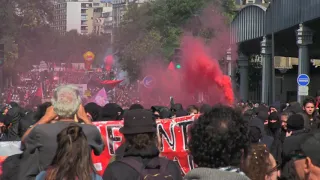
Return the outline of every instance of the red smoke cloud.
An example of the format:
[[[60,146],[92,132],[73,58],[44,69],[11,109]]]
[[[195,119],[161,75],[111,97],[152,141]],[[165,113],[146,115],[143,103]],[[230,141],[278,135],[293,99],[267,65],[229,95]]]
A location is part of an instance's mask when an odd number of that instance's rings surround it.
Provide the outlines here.
[[[169,97],[173,96],[176,103],[182,103],[184,106],[198,103],[198,94],[204,92],[206,103],[213,104],[221,103],[231,105],[234,103],[234,97],[231,80],[229,76],[224,75],[217,60],[211,57],[210,52],[210,48],[206,47],[204,43],[201,39],[190,36],[184,36],[182,42],[181,51],[182,49],[182,68],[173,70],[161,65],[157,63],[148,66],[144,70],[144,75],[152,75],[156,80],[155,86],[151,89],[142,88],[142,100],[146,106],[160,104],[169,103]]]
[[[169,105],[169,96],[173,96],[176,103],[181,103],[185,106],[198,103],[198,97],[199,93],[205,93],[205,103],[213,105],[219,103],[230,105],[232,105],[235,100],[231,81],[230,77],[223,74],[217,59],[221,59],[226,57],[226,52],[229,46],[230,38],[229,28],[226,25],[225,19],[216,11],[211,8],[209,8],[204,11],[202,15],[197,18],[196,22],[201,24],[202,28],[214,28],[214,38],[209,42],[204,43],[203,39],[191,36],[185,34],[181,39],[182,61],[182,65],[181,69],[176,69],[172,70],[172,64],[168,71],[168,64],[164,65],[160,63],[151,63],[143,68],[143,75],[152,75],[156,80],[155,86],[151,89],[141,88],[142,98],[143,104],[146,106],[151,105],[164,104]],[[189,27],[188,31],[193,31],[195,30]],[[196,27],[199,25],[189,26],[198,28]],[[233,47],[233,52],[237,51]]]

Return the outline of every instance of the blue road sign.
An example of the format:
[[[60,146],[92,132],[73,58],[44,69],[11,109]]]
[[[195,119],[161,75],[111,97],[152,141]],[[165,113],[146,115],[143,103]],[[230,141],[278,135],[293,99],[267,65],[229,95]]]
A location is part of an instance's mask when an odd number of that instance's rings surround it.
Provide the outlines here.
[[[300,74],[297,79],[297,84],[300,86],[308,86],[310,82],[310,79],[308,75],[304,74]]]
[[[155,84],[155,78],[152,76],[149,75],[147,76],[143,79],[143,83],[146,88],[152,88]]]

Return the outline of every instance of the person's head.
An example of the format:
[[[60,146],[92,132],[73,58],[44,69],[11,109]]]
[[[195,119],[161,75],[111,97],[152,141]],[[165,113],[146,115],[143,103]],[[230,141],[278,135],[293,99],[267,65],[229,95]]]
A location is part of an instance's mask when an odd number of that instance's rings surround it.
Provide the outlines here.
[[[304,129],[304,119],[302,115],[300,114],[295,114],[293,115],[292,115],[288,118],[287,123],[287,130],[288,132],[301,130]]]
[[[37,105],[37,110],[34,116],[35,120],[38,121],[45,115],[47,108],[51,106],[53,104],[50,102],[46,102],[42,104],[41,103],[38,107]]]
[[[140,104],[132,104],[129,109],[129,110],[140,109],[144,109],[144,107]]]
[[[139,150],[147,148],[151,146],[157,147],[156,146],[157,141],[156,136],[156,123],[153,117],[153,116],[152,112],[147,110],[141,109],[134,109],[136,110],[131,110],[127,111],[124,115],[124,125],[121,129],[120,127],[120,132],[123,134],[128,145],[127,149],[133,148]]]
[[[51,165],[47,171],[46,180],[67,179],[92,179],[92,173],[95,173],[95,169],[92,162],[91,154],[91,150],[88,144],[87,139],[81,127],[76,124],[70,124],[67,128],[63,129],[57,136],[57,141],[58,145],[56,153]]]
[[[222,105],[218,105],[213,107],[211,111],[202,115],[195,121],[191,127],[190,132],[189,150],[194,159],[195,164],[196,164],[200,167],[214,168],[225,167],[229,166],[240,167],[241,161],[246,157],[250,143],[248,132],[249,130],[248,125],[242,118],[241,114],[230,107]]]
[[[281,128],[281,124],[278,113],[277,112],[273,112],[269,115],[268,120],[268,128],[272,130],[275,130]]]
[[[70,85],[64,85],[56,88],[53,93],[52,103],[54,110],[54,111],[59,117],[60,118],[74,118],[74,116],[77,112],[81,103],[81,98],[78,90],[77,87]]]
[[[251,148],[250,152],[244,164],[243,169],[246,175],[252,180],[264,180],[262,179],[269,180],[277,180],[277,165],[275,160],[271,153],[270,154],[266,146],[262,144],[253,144]]]
[[[269,112],[270,114],[274,112],[277,112],[277,110],[274,106],[270,106],[269,108]]]
[[[99,119],[101,110],[101,106],[100,106],[97,104],[93,102],[91,102],[89,103],[84,106],[86,113],[90,115],[92,121],[97,121]]]
[[[320,146],[320,132],[314,132],[306,135],[302,138],[300,138],[299,145],[300,143],[300,148],[291,156],[294,161],[295,168],[298,175],[300,179],[308,179],[312,180],[315,179],[319,179],[320,175],[320,156],[319,152]]]
[[[188,114],[192,115],[200,113],[199,112],[199,111],[198,107],[194,105],[189,105],[191,106],[188,106],[187,110]]]
[[[293,113],[289,111],[284,111],[286,112],[281,113],[281,118],[280,116],[281,124],[282,128],[285,130],[287,130],[287,121],[288,119]]]
[[[207,112],[210,112],[212,108],[209,104],[203,104],[200,108],[200,113],[203,114]]]
[[[260,129],[258,127],[254,126],[250,126],[249,129],[249,136],[250,142],[255,144],[260,142],[260,141],[262,137],[262,133]]]
[[[266,124],[268,124],[268,118],[269,116],[268,111],[262,110],[260,111],[258,111],[257,116],[258,120],[259,119]]]
[[[303,109],[306,113],[307,115],[312,116],[315,110],[315,106],[316,104],[315,99],[311,97],[307,97],[303,102]]]
[[[101,116],[103,119],[114,120],[119,120],[123,111],[123,110],[118,104],[114,103],[110,103],[106,104],[103,108],[102,106],[101,112]]]

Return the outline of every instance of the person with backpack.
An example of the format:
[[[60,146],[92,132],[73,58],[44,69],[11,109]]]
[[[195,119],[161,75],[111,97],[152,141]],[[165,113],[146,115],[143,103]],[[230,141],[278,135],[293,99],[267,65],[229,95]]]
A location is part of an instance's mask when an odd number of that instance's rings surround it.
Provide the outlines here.
[[[103,175],[103,180],[140,180],[182,180],[181,171],[175,162],[162,157],[159,157],[160,153],[157,146],[157,136],[156,123],[151,112],[143,109],[136,109],[134,110],[130,110],[124,114],[124,126],[119,130],[124,136],[125,140],[124,147],[124,151],[122,157],[109,164]]]

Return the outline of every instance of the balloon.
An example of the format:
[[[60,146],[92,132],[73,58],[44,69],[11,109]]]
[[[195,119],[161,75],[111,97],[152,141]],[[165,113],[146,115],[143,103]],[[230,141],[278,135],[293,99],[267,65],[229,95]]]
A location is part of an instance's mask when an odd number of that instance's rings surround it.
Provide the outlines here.
[[[86,52],[83,56],[83,57],[86,63],[87,62],[92,62],[93,61],[95,57],[94,53],[93,53],[90,51]]]

